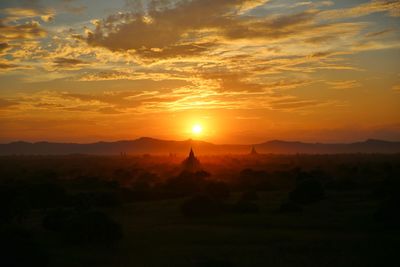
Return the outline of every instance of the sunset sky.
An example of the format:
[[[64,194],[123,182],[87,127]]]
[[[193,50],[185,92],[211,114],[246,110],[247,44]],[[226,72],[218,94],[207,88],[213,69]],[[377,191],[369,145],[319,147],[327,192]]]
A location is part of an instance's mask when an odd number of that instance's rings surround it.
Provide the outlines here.
[[[0,5],[0,142],[8,142],[16,140],[86,142],[109,140],[133,139],[143,136],[180,140],[192,138],[218,143],[255,143],[275,139],[326,142],[346,142],[371,138],[400,140],[400,0],[349,0],[327,1],[263,0],[66,0],[9,1],[1,0]],[[202,129],[201,133],[192,133],[194,125]]]

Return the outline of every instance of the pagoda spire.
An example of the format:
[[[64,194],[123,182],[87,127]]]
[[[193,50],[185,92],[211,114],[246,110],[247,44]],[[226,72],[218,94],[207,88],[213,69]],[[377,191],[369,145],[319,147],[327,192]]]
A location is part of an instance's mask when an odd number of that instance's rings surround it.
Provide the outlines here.
[[[193,150],[192,146],[190,149],[189,158],[192,159],[196,158],[193,151]]]
[[[200,163],[198,159],[196,157],[194,153],[193,148],[191,148],[189,154],[189,155],[182,163],[183,167],[186,171],[190,171],[193,172],[199,170],[200,170]]]

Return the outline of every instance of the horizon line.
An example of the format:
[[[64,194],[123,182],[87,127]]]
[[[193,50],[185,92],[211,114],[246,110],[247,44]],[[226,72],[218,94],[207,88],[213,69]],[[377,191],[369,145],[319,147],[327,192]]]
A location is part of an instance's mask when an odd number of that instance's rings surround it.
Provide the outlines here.
[[[50,141],[46,140],[36,141],[30,141],[20,140],[10,141],[6,143],[0,141],[0,145],[4,145],[16,143],[24,143],[35,144],[42,143],[65,144],[72,144],[85,145],[103,143],[129,142],[137,141],[143,139],[149,139],[157,141],[176,142],[184,142],[188,141],[195,142],[201,142],[216,145],[238,145],[247,146],[258,145],[270,142],[284,142],[293,143],[316,144],[343,144],[364,143],[369,141],[392,142],[400,142],[400,139],[396,140],[381,139],[375,138],[368,138],[360,140],[348,141],[325,142],[323,141],[306,141],[298,140],[276,139],[271,139],[257,143],[250,143],[246,144],[240,143],[216,143],[199,139],[188,138],[183,140],[165,139],[158,138],[146,136],[142,136],[135,139],[126,139],[112,140],[108,141],[102,140],[87,142],[58,141]]]

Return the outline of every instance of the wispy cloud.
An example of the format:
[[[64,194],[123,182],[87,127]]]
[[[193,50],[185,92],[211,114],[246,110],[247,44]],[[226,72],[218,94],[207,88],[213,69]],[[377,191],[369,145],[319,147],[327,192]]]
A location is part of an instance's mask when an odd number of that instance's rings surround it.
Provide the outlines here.
[[[356,80],[345,80],[341,81],[330,81],[326,82],[327,84],[331,86],[331,88],[336,89],[349,89],[362,86],[361,85],[360,82],[359,82]]]
[[[11,22],[20,20],[24,19],[35,18],[40,18],[42,21],[47,22],[51,21],[54,19],[55,11],[51,9],[45,8],[20,7],[12,7],[8,8],[0,9],[0,13],[4,14],[5,18],[2,19],[6,22]]]
[[[400,16],[400,2],[396,0],[373,0],[366,3],[360,4],[349,8],[337,9],[326,11],[321,14],[324,19],[328,18],[330,19],[347,18],[360,17],[379,12],[387,12],[391,16],[395,17]]]

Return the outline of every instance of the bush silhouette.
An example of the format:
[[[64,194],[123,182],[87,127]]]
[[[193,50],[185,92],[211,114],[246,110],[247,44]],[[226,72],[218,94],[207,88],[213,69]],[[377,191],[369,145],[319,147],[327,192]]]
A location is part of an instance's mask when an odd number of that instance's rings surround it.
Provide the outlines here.
[[[305,179],[300,181],[292,192],[290,192],[289,196],[290,200],[296,203],[307,204],[315,202],[320,200],[323,199],[325,192],[324,194],[324,189],[322,183],[315,179],[311,178],[307,179]]]
[[[47,230],[49,230],[59,232],[63,231],[67,226],[66,225],[69,221],[70,219],[73,215],[74,211],[65,209],[57,209],[49,212],[45,215],[42,222],[42,226]]]
[[[203,191],[206,183],[206,178],[210,176],[210,174],[204,171],[191,172],[187,171],[182,171],[179,175],[168,180],[164,186],[164,189],[170,192],[178,193],[182,196],[194,194],[199,193]]]
[[[57,207],[61,206],[65,204],[66,196],[65,190],[60,185],[49,183],[45,183],[41,184],[37,184],[31,185],[27,188],[27,193],[29,197],[29,200],[33,208],[50,208]]]
[[[228,185],[226,183],[222,182],[210,182],[206,185],[205,189],[205,193],[211,197],[215,199],[224,199],[228,198],[230,194],[230,190]]]
[[[242,213],[257,213],[259,212],[259,208],[257,204],[253,202],[249,201],[239,200],[238,202],[233,205],[233,212]]]
[[[71,205],[77,208],[87,209],[93,207],[113,207],[117,206],[121,204],[121,202],[117,194],[113,192],[83,192],[74,195],[70,197]]]
[[[46,215],[43,220],[43,224],[44,228],[57,232],[63,235],[65,238],[74,243],[97,243],[110,244],[122,238],[122,230],[120,225],[110,218],[104,213],[96,211],[79,211],[57,210]]]
[[[337,179],[330,182],[326,185],[327,189],[335,190],[336,191],[348,191],[355,190],[357,187],[357,183],[354,181],[350,179]]]
[[[254,190],[248,190],[250,191],[243,192],[241,196],[241,200],[246,201],[255,201],[259,200],[259,197],[256,191]]]
[[[46,253],[41,249],[32,237],[30,233],[23,229],[19,227],[10,225],[2,225],[0,228],[0,265],[3,267],[23,267],[27,266],[36,267],[44,267],[48,265],[48,257]]]
[[[385,198],[398,194],[398,193],[400,189],[400,181],[396,175],[396,177],[392,176],[389,176],[383,180],[378,183],[374,188],[372,194],[376,197],[384,199]]]
[[[233,267],[233,265],[230,261],[217,259],[202,259],[197,262],[195,266],[198,267]]]
[[[377,221],[383,222],[389,224],[397,225],[397,227],[400,223],[400,196],[398,195],[393,195],[382,202],[375,213],[374,216]]]
[[[271,189],[271,187],[270,178],[268,173],[264,171],[260,171],[251,169],[245,169],[240,172],[240,174],[238,182],[240,188],[249,190],[253,190],[260,189],[267,190]]]
[[[290,201],[288,202],[283,202],[280,207],[279,210],[279,212],[286,213],[297,212],[301,212],[303,210],[301,206],[300,205]]]
[[[190,198],[183,203],[181,207],[181,210],[184,216],[189,217],[201,217],[212,216],[217,215],[220,211],[220,206],[218,202],[214,199],[208,196],[204,195],[200,195]]]
[[[29,202],[26,196],[22,195],[17,188],[9,186],[0,186],[0,223],[6,223],[14,221],[21,221],[25,219],[28,215],[30,211],[30,207]]]

